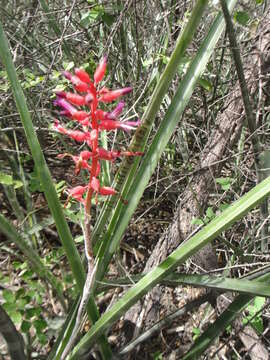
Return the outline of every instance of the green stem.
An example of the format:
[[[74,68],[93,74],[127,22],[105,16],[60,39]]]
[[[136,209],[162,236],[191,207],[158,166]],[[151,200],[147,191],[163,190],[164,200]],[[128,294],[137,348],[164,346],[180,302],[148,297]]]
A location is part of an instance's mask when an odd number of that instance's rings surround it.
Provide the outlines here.
[[[24,340],[22,336],[17,330],[15,326],[10,318],[4,309],[0,305],[0,332],[3,336],[7,344],[8,349],[10,356],[12,360],[26,360],[25,349],[25,345]]]

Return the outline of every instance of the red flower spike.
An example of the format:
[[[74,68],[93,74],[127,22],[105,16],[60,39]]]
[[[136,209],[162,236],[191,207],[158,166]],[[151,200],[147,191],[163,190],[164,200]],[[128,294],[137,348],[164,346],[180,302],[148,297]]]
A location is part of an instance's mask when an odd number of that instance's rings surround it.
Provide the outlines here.
[[[132,91],[131,87],[109,91],[105,86],[98,90],[96,85],[103,80],[106,71],[107,61],[106,55],[97,67],[94,76],[94,82],[92,82],[90,77],[86,71],[82,69],[75,69],[75,76],[66,70],[62,73],[73,85],[74,89],[84,94],[80,95],[75,93],[60,91],[56,91],[57,99],[53,102],[62,108],[59,113],[79,122],[85,131],[71,130],[64,127],[56,120],[53,128],[59,132],[66,135],[79,142],[86,142],[90,149],[81,152],[79,156],[73,155],[67,153],[58,155],[58,158],[71,157],[75,164],[75,174],[78,175],[81,169],[86,169],[89,173],[90,178],[88,186],[78,186],[73,189],[69,190],[68,201],[71,196],[85,205],[86,212],[89,214],[91,206],[91,199],[95,193],[96,202],[98,194],[103,195],[113,195],[118,194],[116,190],[110,187],[101,187],[98,177],[101,169],[100,160],[112,161],[121,156],[142,156],[143,152],[115,151],[110,151],[99,147],[99,132],[102,130],[110,130],[121,129],[127,131],[133,130],[140,124],[140,120],[136,121],[119,121],[118,118],[122,112],[124,107],[124,102],[120,102],[112,111],[107,112],[98,108],[99,102],[111,102],[124,95]],[[87,106],[90,111],[79,110],[72,105],[79,106]],[[85,201],[83,197],[88,189],[88,194]],[[126,202],[119,193],[119,197],[125,204]],[[91,158],[92,164],[87,163]]]
[[[107,92],[107,93],[102,94],[100,98],[99,97],[99,101],[104,102],[109,102],[113,101],[121,96],[126,94],[132,91],[132,88],[130,87],[126,87],[128,88],[119,89]]]
[[[92,84],[91,80],[88,74],[85,70],[76,68],[75,71],[76,76],[82,81],[88,84]]]
[[[103,78],[105,74],[106,70],[107,62],[107,56],[104,56],[104,57],[98,66],[94,74],[94,80],[95,84],[99,83]]]

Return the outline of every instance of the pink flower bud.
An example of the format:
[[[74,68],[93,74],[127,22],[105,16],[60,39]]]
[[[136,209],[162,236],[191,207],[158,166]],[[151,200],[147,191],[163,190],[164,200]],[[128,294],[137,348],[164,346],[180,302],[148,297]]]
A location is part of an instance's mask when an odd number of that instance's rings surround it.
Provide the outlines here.
[[[94,74],[94,80],[96,84],[100,82],[103,78],[105,74],[106,70],[107,62],[107,56],[104,56],[102,60],[98,66]]]
[[[123,102],[119,102],[119,103],[113,111],[108,114],[108,119],[112,119],[113,120],[117,119],[117,118],[122,112],[125,105],[125,103]]]
[[[77,112],[77,109],[71,105],[68,101],[65,100],[67,99],[60,97],[58,97],[54,102],[54,104],[59,106],[63,108],[66,111],[72,115]]]

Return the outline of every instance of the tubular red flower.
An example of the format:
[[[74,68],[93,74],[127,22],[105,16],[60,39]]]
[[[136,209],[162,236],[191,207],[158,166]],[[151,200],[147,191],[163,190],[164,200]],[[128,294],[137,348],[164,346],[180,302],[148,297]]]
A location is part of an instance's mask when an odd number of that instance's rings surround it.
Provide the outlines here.
[[[100,183],[98,179],[95,177],[93,177],[90,185],[93,190],[98,194],[103,195],[115,195],[117,193],[116,190],[110,187],[100,187]]]
[[[65,128],[56,120],[54,124],[54,130],[61,133],[66,135],[79,142],[83,142],[88,140],[90,136],[89,132],[83,132],[75,130],[70,130]]]
[[[99,109],[95,111],[96,119],[99,120],[104,120],[109,118],[109,113]]]
[[[110,195],[116,195],[117,193],[118,192],[114,189],[110,187],[101,187],[99,190],[99,194],[104,196],[105,194],[105,196]]]
[[[132,89],[131,87],[127,87],[127,88],[112,90],[114,91],[109,91],[100,95],[99,101],[104,102],[109,102],[113,101],[118,98],[132,91]]]
[[[128,131],[136,129],[136,127],[140,125],[141,122],[139,120],[134,122],[133,121],[119,122],[121,121],[111,120],[101,120],[98,125],[101,130],[106,130],[108,131],[117,129],[121,129],[125,131]]]
[[[87,83],[88,84],[92,84],[90,77],[88,74],[85,70],[76,68],[75,71],[76,76],[83,82]]]
[[[68,190],[69,196],[79,201],[81,201],[83,200],[83,196],[87,189],[88,189],[88,185],[84,186],[77,186],[73,188]]]
[[[67,71],[64,71],[63,74],[66,78],[72,82],[75,87],[76,90],[80,92],[87,92],[87,90],[91,90],[88,84],[80,80],[81,79],[77,76],[73,75]]]
[[[64,98],[68,100],[71,103],[75,105],[82,106],[86,104],[86,102],[85,97],[78,94],[73,93],[69,92],[60,91],[56,91],[56,95],[60,98]]]
[[[102,60],[98,66],[94,74],[94,80],[95,84],[99,83],[103,78],[105,74],[106,70],[107,62],[107,56],[104,56]]]
[[[76,112],[77,112],[77,109],[71,105],[68,101],[64,100],[66,99],[62,97],[58,97],[54,102],[54,104],[59,106],[63,108],[65,110],[72,115]]]
[[[73,115],[72,113],[72,118],[79,121],[79,122],[83,122],[82,121],[90,118],[90,114],[86,113],[88,112],[82,111],[76,111]],[[88,124],[88,122],[85,122],[83,125],[87,126]]]

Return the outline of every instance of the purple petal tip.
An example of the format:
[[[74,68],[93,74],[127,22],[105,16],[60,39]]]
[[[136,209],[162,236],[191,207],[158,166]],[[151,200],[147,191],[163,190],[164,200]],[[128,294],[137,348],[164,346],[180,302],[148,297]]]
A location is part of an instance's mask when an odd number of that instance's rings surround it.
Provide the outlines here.
[[[58,97],[65,98],[66,96],[64,91],[56,90],[55,93]]]
[[[71,73],[67,71],[63,71],[62,74],[63,76],[69,80],[71,79],[72,75]]]
[[[124,95],[131,92],[133,89],[132,87],[127,87],[123,89],[123,95]]]

